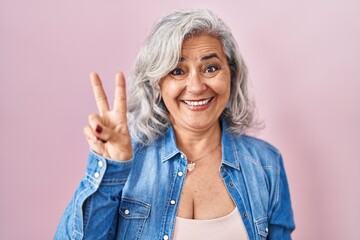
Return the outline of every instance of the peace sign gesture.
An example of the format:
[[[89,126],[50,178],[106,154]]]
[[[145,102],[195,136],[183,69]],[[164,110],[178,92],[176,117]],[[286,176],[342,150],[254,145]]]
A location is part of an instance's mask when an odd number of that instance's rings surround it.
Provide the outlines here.
[[[88,122],[89,120],[89,125],[85,126],[84,133],[91,149],[100,155],[107,157],[114,160],[123,161],[128,160],[132,158],[132,145],[127,123],[126,110],[126,90],[125,81],[123,73],[120,72],[116,74],[115,85],[115,92],[113,108],[112,111],[109,106],[106,94],[103,88],[102,83],[97,73],[91,73],[90,75],[91,83],[96,102],[100,114],[95,114],[89,115]]]

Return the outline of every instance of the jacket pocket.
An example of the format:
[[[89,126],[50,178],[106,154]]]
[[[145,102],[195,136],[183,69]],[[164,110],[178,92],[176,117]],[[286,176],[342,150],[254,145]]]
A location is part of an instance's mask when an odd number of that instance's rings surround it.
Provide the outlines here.
[[[127,198],[122,198],[121,201],[119,211],[120,215],[126,219],[145,219],[149,217],[151,205],[141,201],[135,199]]]
[[[142,201],[135,199],[124,197],[123,196],[120,203],[119,212],[120,217],[119,219],[118,232],[118,236],[122,236],[118,239],[140,239],[143,230],[147,219],[150,215],[151,205]]]
[[[259,218],[259,219],[255,221],[256,226],[258,234],[263,238],[264,238],[265,240],[268,235],[268,224],[267,217],[262,217],[264,218]]]

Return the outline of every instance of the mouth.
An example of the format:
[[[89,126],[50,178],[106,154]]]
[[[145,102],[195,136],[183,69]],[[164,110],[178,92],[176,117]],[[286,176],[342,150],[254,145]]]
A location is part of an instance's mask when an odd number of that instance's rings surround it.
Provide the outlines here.
[[[199,108],[206,107],[214,98],[215,97],[210,97],[210,98],[199,100],[185,100],[181,101],[183,102],[187,105],[192,108]]]

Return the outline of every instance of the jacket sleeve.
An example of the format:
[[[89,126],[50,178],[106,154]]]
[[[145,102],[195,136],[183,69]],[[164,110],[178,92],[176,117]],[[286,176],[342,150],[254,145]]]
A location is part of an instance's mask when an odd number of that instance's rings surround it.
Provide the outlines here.
[[[276,192],[269,223],[268,238],[266,239],[273,240],[287,240],[291,239],[291,234],[295,227],[294,219],[292,210],[291,203],[289,188],[285,171],[283,161],[281,155],[279,157],[279,168],[277,182]]]
[[[115,161],[102,157],[91,151],[89,154],[88,162],[85,175],[81,181],[63,215],[58,226],[54,239],[58,240],[70,239],[74,240],[83,239],[115,239],[118,217],[118,208],[119,208],[121,192],[131,169],[132,160],[124,162]]]

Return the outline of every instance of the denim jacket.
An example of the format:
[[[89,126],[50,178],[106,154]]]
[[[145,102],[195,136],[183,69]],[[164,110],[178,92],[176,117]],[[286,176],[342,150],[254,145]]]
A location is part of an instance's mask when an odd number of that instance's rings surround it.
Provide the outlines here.
[[[134,239],[165,240],[173,238],[173,231],[180,198],[187,172],[187,158],[177,146],[173,129],[170,125],[165,135],[148,145],[134,144],[132,161],[120,162],[110,160],[90,151],[86,173],[61,219],[54,239],[123,239],[130,240]],[[288,185],[283,163],[280,153],[274,147],[263,141],[249,136],[232,134],[226,131],[226,122],[222,121],[222,161],[219,171],[229,193],[238,209],[243,221],[250,240],[270,239],[275,240],[284,240],[291,239],[291,232],[295,229]]]

